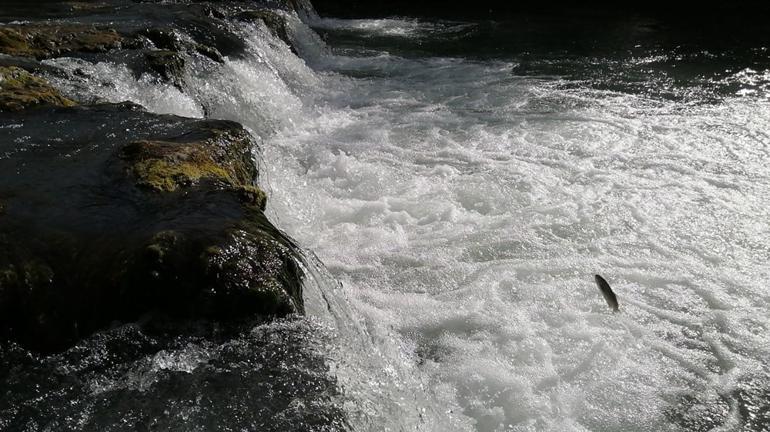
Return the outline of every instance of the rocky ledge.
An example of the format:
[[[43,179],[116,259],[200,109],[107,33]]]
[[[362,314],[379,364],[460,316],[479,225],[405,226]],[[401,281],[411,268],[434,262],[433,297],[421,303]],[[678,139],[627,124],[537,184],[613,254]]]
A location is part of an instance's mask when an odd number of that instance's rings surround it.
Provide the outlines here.
[[[129,2],[125,8],[64,3],[70,15],[66,22],[36,21],[0,26],[0,238],[0,340],[12,340],[29,349],[45,352],[62,350],[94,332],[121,323],[155,319],[209,319],[222,322],[259,317],[266,319],[304,312],[298,248],[263,215],[267,195],[257,186],[256,143],[239,124],[227,121],[193,119],[149,113],[137,105],[126,103],[111,104],[79,100],[78,95],[63,95],[44,78],[66,73],[41,60],[64,56],[125,63],[139,74],[154,74],[156,79],[178,83],[188,57],[198,55],[214,63],[239,54],[244,42],[227,27],[226,20],[261,21],[279,37],[291,43],[280,8],[292,8],[292,2],[270,8],[243,2],[174,5],[147,3],[138,6]],[[146,20],[117,19],[122,14],[146,14]],[[112,27],[101,24],[104,13],[120,25]]]
[[[264,213],[267,197],[258,184],[258,144],[239,123],[156,114],[130,102],[98,100],[90,88],[115,85],[106,77],[95,77],[85,65],[108,63],[133,73],[137,80],[186,93],[185,78],[242,56],[246,47],[240,29],[245,22],[262,24],[277,37],[269,42],[292,44],[286,13],[296,5],[291,1],[156,1],[122,0],[26,2],[11,0],[0,7],[0,430],[132,431],[137,430],[292,430],[349,431],[343,400],[321,347],[328,343],[328,334],[313,321],[303,318],[303,268],[300,249],[268,220]],[[205,100],[197,112],[206,113]]]
[[[265,194],[258,186],[251,136],[238,124],[226,121],[200,120],[150,114],[133,104],[41,109],[2,116],[5,123],[19,126],[0,130],[0,172],[6,173],[0,187],[0,335],[39,350],[61,349],[114,322],[126,322],[158,314],[166,317],[229,320],[253,316],[282,316],[303,311],[301,285],[302,273],[296,262],[296,247],[264,217]]]
[[[5,67],[0,66],[0,112],[5,111],[20,111],[27,108],[39,105],[58,106],[74,106],[75,102],[61,95],[59,91],[53,87],[45,80],[35,76],[29,72],[21,68],[15,66]]]

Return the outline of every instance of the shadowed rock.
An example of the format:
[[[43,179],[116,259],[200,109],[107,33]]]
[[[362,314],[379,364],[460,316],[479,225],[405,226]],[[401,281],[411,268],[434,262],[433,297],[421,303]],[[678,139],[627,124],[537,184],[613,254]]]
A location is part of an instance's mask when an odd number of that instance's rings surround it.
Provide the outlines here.
[[[301,289],[302,273],[297,263],[298,253],[295,245],[264,217],[265,194],[256,186],[258,172],[253,161],[254,142],[238,123],[154,115],[129,104],[37,110],[1,116],[0,121],[19,124],[17,128],[0,129],[0,198],[5,210],[0,215],[0,338],[10,338],[42,352],[65,348],[81,338],[116,321],[124,322],[147,316],[227,320],[258,316],[269,317],[304,312]],[[24,136],[35,139],[19,144]]]
[[[75,52],[97,53],[120,47],[124,38],[113,29],[103,28],[81,24],[59,24],[38,23],[34,24],[11,25],[0,26],[0,53],[17,56],[26,56],[41,59],[60,56]]]
[[[24,111],[0,111],[0,430],[35,430],[43,426],[54,431],[206,429],[350,431],[343,408],[344,402],[325,359],[326,330],[296,315],[304,312],[299,249],[264,217],[265,193],[258,187],[253,140],[237,123],[151,114],[130,103],[71,107],[55,101],[19,105]],[[230,20],[236,12],[255,6],[250,2],[152,2],[123,1],[35,2],[12,0],[0,7],[1,21],[51,19],[44,24],[1,26],[6,55],[0,55],[0,66],[89,85],[88,68],[72,70],[61,62],[40,62],[60,55],[91,63],[107,62],[128,67],[137,79],[164,80],[180,86],[188,64],[217,67],[201,55],[219,62],[243,52],[242,37]],[[70,20],[111,24],[121,43],[90,43],[81,35],[66,36],[70,24],[50,24]],[[31,29],[46,27],[52,30],[37,37]],[[102,28],[76,24],[87,33]],[[84,104],[86,95],[67,93]],[[27,82],[39,85],[44,80],[31,76]]]
[[[0,66],[0,112],[5,111],[19,111],[31,107],[44,105],[63,106],[74,106],[75,102],[63,96],[45,80],[35,76],[23,69],[14,66],[4,67]]]

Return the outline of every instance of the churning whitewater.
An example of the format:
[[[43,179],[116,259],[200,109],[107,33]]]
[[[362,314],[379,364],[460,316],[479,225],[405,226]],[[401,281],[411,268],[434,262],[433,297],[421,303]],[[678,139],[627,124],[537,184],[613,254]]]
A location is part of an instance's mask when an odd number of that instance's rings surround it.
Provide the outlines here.
[[[190,63],[181,89],[134,76],[114,64],[52,60],[84,77],[118,81],[114,86],[95,86],[70,79],[56,82],[71,91],[113,101],[132,100],[155,112],[229,119],[243,123],[261,141],[264,187],[271,192],[269,216],[320,262],[307,292],[309,314],[333,335],[328,354],[347,401],[345,406],[355,430],[597,431],[758,430],[769,427],[770,390],[770,297],[767,290],[770,235],[770,135],[770,71],[765,64],[742,66],[743,57],[768,57],[760,46],[735,54],[640,44],[576,54],[530,44],[517,50],[508,46],[512,33],[498,25],[400,20],[323,20],[310,12],[302,19],[289,17],[299,57],[264,27],[239,24],[250,50],[244,59],[228,59],[224,66]],[[593,283],[595,272],[607,277],[619,299],[622,313],[612,314]],[[482,52],[476,41],[499,41],[500,51]],[[677,64],[700,64],[697,71],[683,77]]]

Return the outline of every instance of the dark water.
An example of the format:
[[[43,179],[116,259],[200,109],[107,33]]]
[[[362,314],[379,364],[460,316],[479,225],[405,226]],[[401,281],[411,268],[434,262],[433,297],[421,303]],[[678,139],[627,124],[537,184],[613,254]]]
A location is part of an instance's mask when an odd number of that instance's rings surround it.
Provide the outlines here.
[[[728,16],[723,21],[711,15],[704,17],[660,17],[653,14],[628,13],[624,14],[589,10],[568,14],[551,12],[527,13],[512,17],[503,15],[500,20],[468,21],[439,21],[428,31],[407,36],[370,32],[354,27],[337,28],[327,31],[328,42],[339,49],[355,50],[363,46],[374,52],[381,51],[410,58],[431,57],[459,57],[481,61],[494,60],[515,62],[511,72],[517,76],[563,78],[577,85],[590,84],[593,88],[670,98],[685,98],[694,91],[694,99],[707,100],[733,95],[738,89],[757,88],[767,84],[761,78],[754,83],[739,83],[735,75],[743,70],[764,71],[770,66],[770,38],[755,16],[743,22],[739,16]]]
[[[335,431],[347,429],[344,417],[336,402],[339,396],[327,375],[322,352],[315,352],[313,347],[320,348],[319,331],[303,321],[297,320],[262,325],[246,323],[238,327],[226,327],[206,322],[192,322],[181,337],[179,322],[168,327],[142,328],[136,325],[125,325],[96,335],[61,354],[49,356],[40,356],[15,346],[3,346],[0,350],[0,376],[3,386],[0,396],[0,429],[6,431],[52,430],[85,431],[125,431],[148,430],[180,431],[299,430]]]

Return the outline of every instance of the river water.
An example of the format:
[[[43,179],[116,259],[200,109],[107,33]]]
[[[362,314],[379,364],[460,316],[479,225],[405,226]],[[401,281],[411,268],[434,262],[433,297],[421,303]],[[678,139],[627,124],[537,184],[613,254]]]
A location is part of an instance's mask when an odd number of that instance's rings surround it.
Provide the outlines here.
[[[706,41],[663,41],[654,21],[626,20],[609,29],[590,22],[536,17],[531,22],[489,23],[422,22],[411,20],[320,20],[312,24],[327,37],[331,52],[305,55],[322,90],[306,108],[313,113],[271,140],[268,149],[274,210],[288,231],[315,252],[345,288],[372,333],[397,339],[404,360],[451,416],[461,414],[474,430],[767,430],[770,393],[770,296],[767,289],[770,234],[770,170],[770,75],[767,46],[712,46]],[[606,276],[620,297],[621,313],[610,314],[592,280],[595,272]]]
[[[538,16],[499,22],[435,22],[406,19],[354,20],[321,19],[310,12],[303,22],[293,17],[291,32],[301,59],[259,25],[242,27],[250,54],[217,67],[191,64],[182,90],[125,75],[116,88],[86,90],[73,81],[58,84],[110,100],[131,99],[154,111],[241,121],[262,141],[263,184],[270,194],[269,217],[320,261],[307,305],[314,320],[327,323],[335,341],[327,348],[354,430],[598,431],[763,430],[770,428],[770,270],[770,169],[770,51],[759,43],[732,44],[675,32],[652,19],[593,20],[584,17]],[[121,67],[65,59],[52,62],[98,76],[121,77]],[[620,313],[611,313],[592,280],[596,272],[608,279],[619,299]]]

